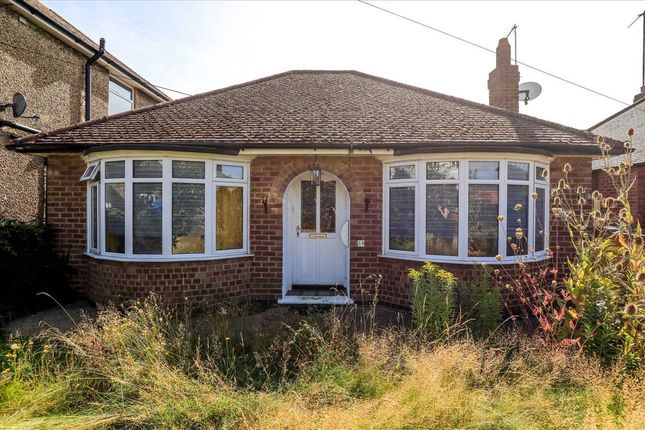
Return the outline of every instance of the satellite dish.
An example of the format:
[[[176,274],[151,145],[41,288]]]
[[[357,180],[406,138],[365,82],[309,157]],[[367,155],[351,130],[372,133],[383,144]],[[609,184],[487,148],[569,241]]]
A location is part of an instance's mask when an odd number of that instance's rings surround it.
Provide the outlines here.
[[[541,85],[535,82],[526,82],[519,85],[519,92],[518,96],[520,101],[524,101],[525,105],[527,105],[528,101],[536,99],[540,95],[542,91]]]
[[[20,117],[24,112],[27,106],[27,102],[25,96],[20,93],[15,93],[13,97],[13,102],[11,106],[12,108],[12,113],[15,118]]]

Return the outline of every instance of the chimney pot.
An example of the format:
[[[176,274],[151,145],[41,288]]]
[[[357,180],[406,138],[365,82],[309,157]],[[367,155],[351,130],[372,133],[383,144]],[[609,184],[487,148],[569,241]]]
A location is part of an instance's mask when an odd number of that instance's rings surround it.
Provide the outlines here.
[[[519,66],[511,64],[511,48],[507,38],[503,38],[499,40],[496,52],[496,67],[489,75],[488,85],[489,93],[489,105],[515,112],[519,112],[519,81],[520,77],[518,67]]]

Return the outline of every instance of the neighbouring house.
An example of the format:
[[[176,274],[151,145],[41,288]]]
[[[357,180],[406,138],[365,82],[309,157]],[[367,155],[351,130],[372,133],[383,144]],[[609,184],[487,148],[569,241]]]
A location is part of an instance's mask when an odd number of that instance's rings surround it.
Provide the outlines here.
[[[507,239],[520,227],[526,235],[514,243],[534,262],[547,258],[550,225],[549,190],[562,176],[565,163],[572,164],[571,186],[591,187],[591,162],[599,153],[592,134],[518,113],[518,69],[511,64],[508,40],[502,39],[497,51],[497,67],[489,76],[490,100],[499,107],[484,105],[354,71],[293,71],[17,140],[10,149],[48,158],[47,215],[49,224],[58,231],[57,248],[68,255],[76,271],[74,284],[98,303],[119,302],[157,292],[171,302],[203,307],[224,299],[261,299],[287,304],[310,303],[345,304],[377,291],[381,301],[396,305],[409,304],[408,270],[431,260],[464,278],[481,276],[480,262],[515,270],[517,260]]]
[[[24,220],[42,218],[43,210],[46,165],[43,158],[7,151],[4,146],[9,143],[12,136],[24,136],[30,128],[45,131],[56,129],[83,121],[85,117],[86,94],[85,89],[85,63],[97,52],[99,46],[61,17],[36,0],[0,0],[0,104],[10,103],[15,92],[26,96],[28,106],[22,118],[13,118],[10,108],[0,112],[0,213],[8,217]],[[169,100],[171,99],[108,52],[93,65],[91,72],[91,118],[96,118]],[[35,114],[40,120],[32,119]]]
[[[629,195],[630,206],[636,218],[643,222],[645,213],[645,87],[641,87],[641,92],[635,96],[632,104],[589,128],[590,132],[604,136],[608,136],[621,141],[626,141],[628,129],[633,128],[635,132],[632,143],[631,159],[633,166],[631,172],[634,183]],[[608,162],[596,159],[593,163],[593,188],[598,190],[605,196],[615,196],[616,191],[608,174],[601,169],[609,167],[617,167],[621,161],[627,161],[624,149],[621,154],[609,158]]]

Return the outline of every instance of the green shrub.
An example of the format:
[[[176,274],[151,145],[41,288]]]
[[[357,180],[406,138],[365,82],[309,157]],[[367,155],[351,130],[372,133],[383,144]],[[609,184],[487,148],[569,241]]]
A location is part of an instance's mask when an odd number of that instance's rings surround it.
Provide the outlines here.
[[[426,263],[420,270],[410,270],[410,277],[414,293],[412,301],[412,317],[415,328],[421,333],[436,339],[448,333],[453,324],[455,306],[454,291],[457,282],[455,276],[450,272],[440,269],[431,263]]]
[[[23,222],[4,218],[0,215],[0,273],[2,277],[2,300],[0,300],[0,314],[9,311],[16,313],[25,313],[34,311],[53,304],[50,298],[36,294],[44,291],[63,303],[74,297],[74,293],[69,287],[67,278],[70,273],[70,269],[65,258],[58,255],[53,251],[53,235],[51,230],[39,222]]]
[[[501,326],[504,305],[497,285],[491,285],[489,271],[483,270],[479,282],[460,282],[458,289],[458,303],[468,328],[475,338],[486,338]]]

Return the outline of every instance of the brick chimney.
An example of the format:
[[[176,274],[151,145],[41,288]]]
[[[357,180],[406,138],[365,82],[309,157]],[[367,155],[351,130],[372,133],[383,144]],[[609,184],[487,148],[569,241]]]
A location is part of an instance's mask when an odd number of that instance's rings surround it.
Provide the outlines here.
[[[511,64],[511,47],[506,37],[499,40],[496,52],[496,67],[489,75],[488,85],[489,93],[489,105],[515,112],[519,112],[519,81],[520,77],[518,67],[519,66]]]

